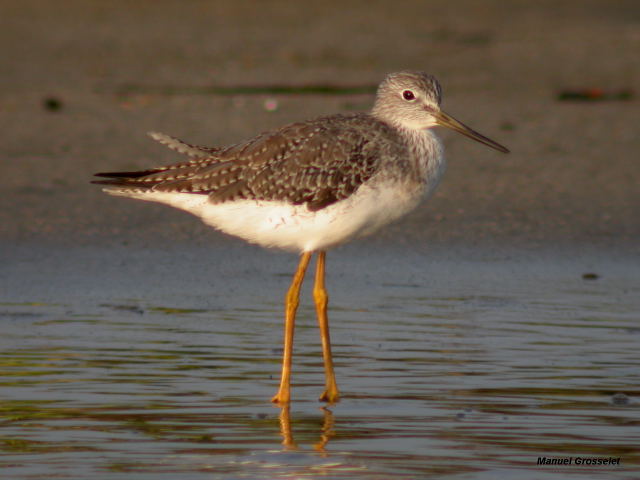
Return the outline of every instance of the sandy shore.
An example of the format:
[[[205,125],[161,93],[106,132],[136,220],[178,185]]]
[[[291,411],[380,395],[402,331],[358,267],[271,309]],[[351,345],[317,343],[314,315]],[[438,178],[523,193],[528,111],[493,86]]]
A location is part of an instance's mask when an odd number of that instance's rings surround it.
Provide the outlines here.
[[[187,242],[225,244],[229,241],[187,215],[159,206],[107,197],[88,182],[93,171],[145,167],[174,160],[176,155],[146,138],[145,131],[158,130],[201,144],[228,144],[277,125],[322,114],[369,108],[372,95],[207,93],[207,87],[293,85],[375,86],[386,72],[408,68],[426,70],[438,76],[444,86],[444,109],[513,150],[506,157],[453,133],[443,132],[450,165],[441,187],[428,204],[369,241],[413,245],[506,245],[518,248],[590,246],[637,253],[640,230],[640,137],[637,133],[637,101],[560,102],[557,92],[571,88],[603,88],[610,93],[640,85],[638,2],[624,1],[512,2],[485,1],[376,3],[355,1],[323,3],[324,7],[270,1],[257,16],[254,6],[240,2],[202,2],[138,1],[121,8],[86,2],[3,2],[0,8],[0,56],[4,68],[0,81],[0,125],[4,134],[0,147],[0,240],[4,243],[53,242],[77,246],[129,241],[140,245]],[[264,107],[267,99],[277,101],[275,112]]]

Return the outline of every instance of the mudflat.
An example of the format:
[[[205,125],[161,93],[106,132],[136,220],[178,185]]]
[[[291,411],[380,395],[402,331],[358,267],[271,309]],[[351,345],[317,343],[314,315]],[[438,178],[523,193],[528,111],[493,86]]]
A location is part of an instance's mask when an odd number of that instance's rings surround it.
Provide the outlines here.
[[[587,1],[515,3],[506,7],[499,1],[407,2],[398,7],[386,3],[338,2],[314,6],[278,1],[259,7],[241,2],[134,2],[125,8],[75,1],[52,4],[28,0],[1,4],[0,43],[3,71],[0,81],[0,126],[4,135],[0,150],[0,241],[56,240],[71,245],[120,240],[148,242],[227,242],[187,215],[143,203],[109,198],[87,183],[95,171],[142,168],[177,159],[177,155],[148,139],[146,131],[161,131],[197,144],[220,145],[232,143],[285,123],[330,113],[369,109],[374,88],[387,72],[415,68],[435,74],[444,86],[444,109],[512,150],[506,157],[451,132],[442,131],[450,166],[435,197],[403,221],[377,235],[378,240],[416,245],[504,245],[534,249],[540,246],[585,244],[637,252],[640,229],[640,183],[635,88],[639,77],[637,24],[640,8],[635,1]],[[564,91],[596,91],[595,100],[559,98]]]

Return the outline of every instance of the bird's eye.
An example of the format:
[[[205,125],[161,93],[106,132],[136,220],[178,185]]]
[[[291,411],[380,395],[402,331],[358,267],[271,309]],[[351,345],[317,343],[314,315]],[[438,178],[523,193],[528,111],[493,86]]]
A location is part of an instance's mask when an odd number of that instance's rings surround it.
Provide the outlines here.
[[[410,101],[415,99],[415,97],[414,93],[410,90],[405,90],[402,95],[405,100]]]

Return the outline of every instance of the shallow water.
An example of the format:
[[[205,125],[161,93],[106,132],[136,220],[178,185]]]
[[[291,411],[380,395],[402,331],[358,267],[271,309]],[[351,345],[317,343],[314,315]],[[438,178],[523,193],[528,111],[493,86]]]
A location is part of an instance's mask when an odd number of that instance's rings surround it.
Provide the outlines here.
[[[280,302],[295,258],[278,256],[274,264],[259,267],[233,258],[219,268],[229,281],[215,289],[200,280],[184,280],[201,260],[182,257],[179,268],[165,254],[155,253],[155,280],[140,288],[139,266],[150,258],[126,261],[110,271],[108,254],[94,265],[102,274],[83,277],[82,268],[95,252],[77,253],[73,261],[58,260],[9,262],[1,278],[12,281],[0,304],[0,412],[0,464],[4,478],[194,479],[279,478],[385,479],[390,478],[634,478],[640,470],[640,282],[635,261],[601,262],[503,261],[426,261],[423,257],[391,254],[370,259],[363,254],[329,265],[330,313],[338,382],[343,395],[341,403],[325,408],[317,401],[323,379],[319,339],[307,284],[301,303],[294,350],[293,399],[290,409],[279,409],[268,402],[278,382],[282,323]],[[537,466],[537,457],[620,457],[620,466]],[[582,276],[596,267],[599,277]]]

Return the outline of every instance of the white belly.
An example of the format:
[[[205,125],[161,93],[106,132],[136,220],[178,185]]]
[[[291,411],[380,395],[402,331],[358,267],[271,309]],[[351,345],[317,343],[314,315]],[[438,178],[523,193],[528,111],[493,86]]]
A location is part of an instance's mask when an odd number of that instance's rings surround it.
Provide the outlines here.
[[[391,186],[361,186],[355,195],[313,213],[303,205],[294,206],[284,202],[244,200],[214,204],[210,202],[207,195],[145,191],[139,192],[106,189],[107,193],[163,203],[189,212],[199,217],[207,224],[219,230],[265,247],[275,247],[299,252],[321,250],[346,242],[352,238],[369,234],[386,224],[399,218],[417,206],[424,194],[424,188],[416,188],[415,183],[408,189],[403,183]]]

